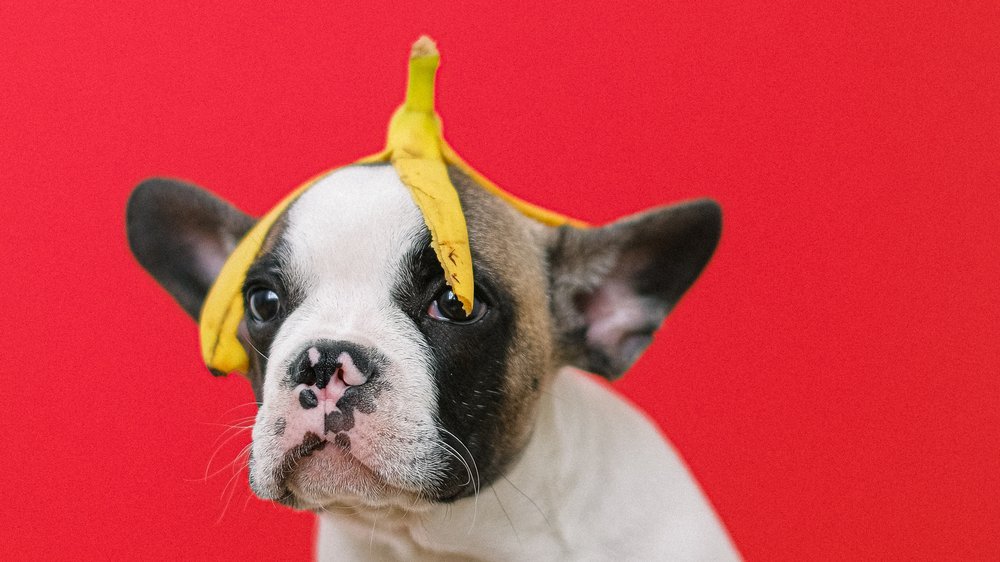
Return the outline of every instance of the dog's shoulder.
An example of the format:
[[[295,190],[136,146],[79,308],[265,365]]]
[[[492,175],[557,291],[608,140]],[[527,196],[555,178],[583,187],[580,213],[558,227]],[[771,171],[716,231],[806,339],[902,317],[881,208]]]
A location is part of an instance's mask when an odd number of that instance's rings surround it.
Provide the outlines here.
[[[557,509],[562,523],[560,531],[573,538],[569,541],[573,557],[602,559],[613,556],[629,559],[730,560],[739,558],[710,504],[678,453],[654,422],[604,380],[565,368],[556,376],[551,391],[551,411],[540,413],[548,427],[540,426],[531,446],[542,445],[549,452],[561,455],[557,463],[572,473],[550,483],[550,496],[545,502]],[[518,466],[511,478],[517,478],[522,470],[537,474],[545,469],[546,455],[542,454],[529,461],[533,466]]]

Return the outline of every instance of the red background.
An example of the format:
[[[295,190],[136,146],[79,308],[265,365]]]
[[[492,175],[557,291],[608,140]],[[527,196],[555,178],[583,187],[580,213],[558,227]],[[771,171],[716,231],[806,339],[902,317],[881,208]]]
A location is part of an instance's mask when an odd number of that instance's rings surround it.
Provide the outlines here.
[[[402,99],[407,48],[420,33],[431,33],[443,50],[439,103],[448,139],[473,165],[517,195],[590,221],[603,222],[653,205],[695,196],[713,196],[725,207],[725,234],[715,259],[637,367],[617,386],[656,418],[684,456],[749,560],[1000,559],[1000,358],[1000,252],[998,246],[1000,115],[1000,11],[996,2],[875,7],[853,2],[703,2],[623,6],[579,2],[504,9],[494,2],[403,9],[318,2],[250,10],[187,2],[84,7],[30,2],[0,4],[0,184],[2,191],[2,344],[0,535],[4,558],[305,559],[311,553],[312,518],[257,501],[227,463],[250,438],[242,432],[210,459],[227,425],[253,413],[248,385],[241,378],[213,379],[200,364],[194,325],[131,259],[123,236],[123,206],[132,185],[156,174],[190,178],[257,214],[312,174],[380,149],[389,114]]]

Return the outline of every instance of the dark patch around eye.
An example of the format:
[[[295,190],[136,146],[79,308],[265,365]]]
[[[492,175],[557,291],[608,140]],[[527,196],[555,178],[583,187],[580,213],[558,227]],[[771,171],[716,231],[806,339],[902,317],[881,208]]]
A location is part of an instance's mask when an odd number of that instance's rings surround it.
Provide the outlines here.
[[[436,298],[448,289],[444,279],[444,273],[430,244],[430,234],[425,230],[401,261],[402,279],[392,289],[392,298],[418,325],[424,320],[427,314],[428,305]],[[473,249],[473,261],[475,265],[475,299],[491,306],[495,299],[490,281],[494,276],[478,254]]]
[[[284,320],[300,305],[304,298],[300,288],[284,273],[289,270],[285,261],[288,251],[283,235],[287,228],[287,213],[274,224],[268,234],[261,252],[248,270],[242,291],[244,295],[251,287],[266,287],[276,291],[281,299],[280,311],[277,317],[270,321],[263,323],[254,321],[250,316],[249,310],[245,310],[244,319],[240,326],[239,337],[250,360],[250,370],[248,376],[258,404],[263,400],[263,386],[271,345]]]
[[[513,299],[504,289],[491,281],[503,278],[491,269],[489,262],[477,253],[473,242],[476,298],[487,297],[491,309],[480,321],[466,324],[443,322],[427,316],[428,304],[444,290],[443,272],[429,243],[429,233],[424,236],[403,259],[401,281],[394,287],[393,295],[396,302],[412,319],[427,341],[433,358],[432,371],[438,391],[438,422],[447,432],[440,432],[439,438],[465,455],[470,453],[478,466],[481,486],[496,478],[504,467],[494,461],[497,454],[496,445],[504,440],[502,433],[508,358],[511,352],[514,324]],[[473,488],[466,484],[468,477],[460,460],[450,458],[446,480],[439,485],[436,494],[443,501],[450,501],[469,494]]]
[[[425,229],[401,261],[400,269],[402,273],[402,279],[392,289],[393,300],[416,322],[424,312],[427,304],[437,293],[439,289],[443,284],[443,272],[437,260],[436,255],[430,245],[431,239],[429,232]]]

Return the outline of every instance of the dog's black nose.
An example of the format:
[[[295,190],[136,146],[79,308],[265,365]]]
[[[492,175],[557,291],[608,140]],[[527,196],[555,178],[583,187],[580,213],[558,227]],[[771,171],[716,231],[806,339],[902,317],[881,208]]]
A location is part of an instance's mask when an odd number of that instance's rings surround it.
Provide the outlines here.
[[[373,351],[349,342],[339,341],[320,341],[307,346],[290,366],[290,379],[294,385],[303,384],[323,389],[333,380],[341,380],[345,386],[356,386],[366,383],[376,371],[379,355]]]

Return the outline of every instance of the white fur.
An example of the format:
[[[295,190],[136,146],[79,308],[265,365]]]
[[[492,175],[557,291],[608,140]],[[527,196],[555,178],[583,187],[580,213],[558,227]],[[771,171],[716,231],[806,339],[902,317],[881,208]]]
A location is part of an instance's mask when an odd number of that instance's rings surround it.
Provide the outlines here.
[[[282,383],[290,363],[309,342],[319,338],[346,341],[376,348],[389,359],[389,367],[382,375],[392,386],[379,397],[377,411],[369,415],[356,413],[356,426],[351,431],[353,461],[331,446],[312,455],[292,483],[298,495],[315,507],[361,492],[377,503],[394,498],[378,497],[377,482],[364,473],[368,470],[398,489],[398,501],[405,501],[442,467],[441,454],[434,444],[435,430],[436,392],[427,362],[430,356],[421,333],[392,300],[392,288],[402,275],[401,259],[420,238],[423,220],[411,197],[391,167],[349,167],[333,172],[302,195],[290,208],[285,236],[291,269],[287,272],[307,297],[283,323],[271,347],[263,391],[264,397],[254,430],[252,477],[257,491],[266,497],[279,494],[272,473],[286,451],[300,444],[307,430],[322,436],[324,407],[305,411],[299,406],[297,393]],[[280,417],[288,421],[283,436],[273,436],[270,430]]]
[[[535,430],[524,454],[507,476],[480,492],[479,496],[421,511],[392,509],[372,510],[358,514],[331,513],[320,516],[318,555],[319,560],[622,560],[723,561],[740,559],[717,517],[677,454],[645,417],[625,401],[588,376],[566,368],[558,373],[550,390],[543,395]]]

